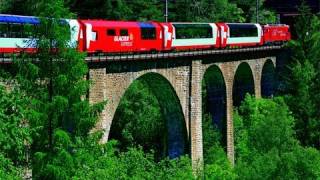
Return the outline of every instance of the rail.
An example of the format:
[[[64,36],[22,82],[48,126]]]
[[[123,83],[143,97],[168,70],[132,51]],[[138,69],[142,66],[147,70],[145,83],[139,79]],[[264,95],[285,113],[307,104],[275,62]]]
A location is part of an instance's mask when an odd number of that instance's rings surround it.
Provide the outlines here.
[[[90,55],[85,58],[86,61],[92,63],[98,62],[131,61],[143,60],[162,59],[170,58],[193,57],[198,57],[211,55],[228,54],[237,53],[250,52],[267,51],[274,50],[278,50],[283,48],[283,46],[279,45],[277,46],[262,46],[258,47],[236,48],[223,49],[201,50],[190,51],[172,52],[160,52],[152,53],[130,54],[122,54],[110,55],[106,54]],[[12,57],[8,56],[5,56],[0,54],[0,64],[11,63],[12,63]]]

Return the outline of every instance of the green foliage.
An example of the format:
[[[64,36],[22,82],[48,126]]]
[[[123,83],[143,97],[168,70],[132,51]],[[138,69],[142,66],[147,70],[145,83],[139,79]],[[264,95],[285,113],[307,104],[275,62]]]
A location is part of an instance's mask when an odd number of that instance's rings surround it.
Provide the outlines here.
[[[160,74],[151,73],[143,76],[133,82],[124,95],[120,102],[116,112],[114,118],[111,128],[110,138],[120,140],[120,149],[125,150],[129,147],[134,147],[141,146],[145,152],[155,151],[157,161],[158,160],[168,155],[170,140],[180,143],[178,153],[184,153],[187,148],[186,131],[183,114],[180,105],[179,101],[174,92],[171,86]]]
[[[215,159],[211,156],[216,156],[211,152],[215,150],[216,150],[216,148],[220,149],[221,148],[223,150],[221,146],[221,133],[216,127],[212,125],[212,120],[209,114],[204,114],[202,126],[203,136],[203,145],[204,163],[206,164],[210,164]]]
[[[27,106],[28,100],[26,97],[24,97],[20,91],[16,89],[14,89],[9,92],[2,86],[0,85],[0,130],[0,151],[3,155],[11,160],[16,165],[25,165],[25,157],[28,144],[32,143],[31,134],[31,130],[28,126],[26,118],[28,117],[29,110]]]
[[[28,162],[27,155],[29,147],[32,142],[31,136],[33,129],[29,127],[27,120],[30,114],[30,110],[28,106],[28,99],[16,86],[16,84],[12,83],[11,79],[1,79],[2,82],[6,82],[7,86],[8,87],[10,84],[10,88],[5,88],[1,83],[0,86],[0,179],[20,179],[23,169],[28,166]]]
[[[73,11],[78,13],[80,17],[87,18],[103,18],[111,20],[134,20],[145,21],[149,20],[164,21],[163,12],[162,14],[164,5],[160,2],[156,0],[147,0],[149,1],[141,0],[137,0],[133,1],[129,0],[108,0],[104,1],[98,0],[86,0],[84,1],[72,1],[68,2],[68,3]]]
[[[0,13],[6,12],[10,7],[11,3],[12,4],[11,0],[9,1],[0,1]]]
[[[0,81],[5,83],[5,87],[1,82],[0,84],[0,179],[20,179],[22,175],[24,169],[28,167],[30,163],[28,159],[28,150],[32,141],[31,135],[34,130],[33,128],[30,128],[27,119],[31,116],[31,111],[28,106],[29,100],[21,91],[10,77],[11,76],[3,76],[7,78],[5,79],[0,78]],[[2,71],[1,76],[6,75]]]
[[[2,153],[0,153],[0,179],[13,179],[11,180],[16,179],[20,179],[21,175],[20,177],[19,169],[18,168],[14,166],[13,162],[9,159],[4,157]]]
[[[46,1],[27,0],[23,6],[19,1],[11,0],[9,1],[0,1],[0,12],[33,15],[39,16],[42,22],[36,35],[39,52],[22,56],[16,60],[17,74],[13,88],[8,90],[0,85],[0,179],[21,179],[23,169],[28,166],[27,154],[31,153],[32,161],[33,179],[195,179],[192,172],[190,158],[185,156],[171,160],[167,158],[158,160],[166,154],[168,122],[176,121],[176,124],[170,128],[183,135],[181,141],[187,141],[183,113],[172,88],[158,76],[151,76],[135,81],[120,103],[112,128],[116,129],[119,144],[113,141],[103,144],[99,144],[100,132],[88,133],[96,123],[98,114],[103,108],[104,103],[92,105],[84,97],[90,85],[83,77],[89,72],[84,60],[85,54],[78,53],[68,42],[69,31],[58,19],[74,17],[65,4],[80,17],[131,20],[152,20],[163,21],[163,3],[155,0],[149,1],[142,0],[132,1],[126,0]],[[295,138],[295,133],[303,144],[319,147],[320,112],[316,108],[320,106],[320,73],[316,72],[319,67],[320,22],[318,17],[311,15],[307,7],[303,6],[297,22],[298,41],[292,41],[290,46],[294,52],[289,81],[290,93],[285,99],[293,113],[292,116],[282,98],[256,100],[248,96],[234,117],[236,153],[236,165],[234,170],[231,166],[221,143],[221,134],[213,125],[209,114],[205,111],[203,115],[204,179],[320,179],[320,152],[313,148],[302,148]],[[221,21],[238,22],[255,21],[255,1],[251,0],[198,0],[178,0],[169,2],[169,21],[188,21],[211,22]],[[275,22],[274,12],[262,8],[264,1],[260,1],[260,23]]]
[[[138,145],[142,146],[145,150],[149,150],[153,149],[157,151],[162,152],[164,147],[165,137],[163,133],[166,129],[166,125],[161,112],[159,103],[157,99],[151,90],[146,83],[140,80],[136,80],[130,87],[129,89],[122,99],[120,103],[114,118],[111,129],[111,138],[115,138],[121,142],[121,149],[125,149],[127,147],[133,147]]]
[[[94,134],[86,139],[79,139],[73,144],[70,140],[68,147],[64,146],[65,142],[56,141],[61,146],[51,153],[46,154],[40,153],[36,154],[38,161],[35,170],[41,169],[41,171],[37,173],[36,179],[116,179],[194,179],[192,172],[190,159],[186,157],[182,157],[178,159],[172,160],[165,159],[156,163],[153,154],[145,153],[141,148],[129,148],[127,152],[119,153],[115,147],[116,143],[115,141],[110,141],[105,144],[99,144],[98,141],[100,137]],[[67,134],[62,132],[57,132],[58,136],[67,136]]]
[[[204,167],[204,175],[205,179],[235,179],[236,175],[226,155],[225,149],[222,147],[221,142],[221,132],[217,128],[212,125],[212,121],[211,117],[207,114],[204,114],[202,127],[203,135],[203,145]]]
[[[292,51],[292,62],[291,60],[289,75],[287,76],[288,94],[286,100],[296,120],[296,129],[298,138],[303,145],[313,146],[319,148],[320,146],[320,134],[319,130],[320,126],[320,114],[317,107],[320,105],[320,96],[319,87],[320,73],[318,72],[320,61],[319,62],[320,35],[319,31],[320,25],[320,21],[318,17],[310,13],[310,9],[305,5],[303,3],[299,11],[303,14],[297,18],[296,24],[297,40],[292,40],[289,45]]]
[[[224,149],[220,145],[215,144],[208,148],[210,149],[204,149],[205,152],[206,150],[206,154],[204,154],[204,173],[205,179],[236,179],[237,176],[234,171],[227,157]]]
[[[238,7],[241,8],[244,13],[244,16],[245,22],[256,22],[256,0],[229,0],[233,3],[237,4]],[[264,4],[265,0],[259,0],[259,5],[258,3],[259,11],[259,23],[266,24],[271,23],[271,24],[276,22],[276,14],[271,10],[266,9],[264,6]]]
[[[208,93],[208,88],[216,88],[216,92],[221,90],[221,96],[223,96],[224,86],[224,82],[223,78],[220,73],[219,69],[216,67],[211,67],[206,73],[202,82],[202,115],[202,126],[203,146],[204,168],[203,174],[205,179],[235,179],[236,175],[227,157],[225,150],[225,144],[223,138],[223,130],[219,129],[216,125],[213,124],[212,120],[212,116],[209,111],[208,98],[209,94]],[[224,127],[227,124],[222,123]]]
[[[266,99],[261,99],[257,100],[250,96],[247,96],[238,113],[237,112],[234,119],[235,127],[235,139],[236,165],[235,170],[237,173],[239,179],[299,179],[307,177],[311,179],[315,179],[319,178],[319,164],[320,152],[315,149],[309,148],[304,148],[300,146],[295,138],[295,134],[293,129],[294,125],[294,119],[290,113],[282,98]],[[306,158],[301,158],[306,155]]]
[[[205,22],[255,22],[256,0],[173,0],[168,0],[169,21],[177,21],[182,22],[182,21]],[[159,21],[164,21],[164,15],[165,1],[153,0],[133,0],[86,0],[80,1],[72,0],[64,1],[65,5],[80,18],[91,18],[98,19],[102,18],[112,20],[129,20],[148,21],[152,20]],[[36,11],[33,11],[34,8],[40,7],[41,2],[34,0],[28,0],[26,5],[21,5],[21,2],[17,0],[10,0],[10,1],[2,3],[2,9],[0,5],[0,11],[17,14],[37,15]],[[263,7],[264,0],[260,0],[259,7],[259,23],[273,23],[277,20],[274,12]]]
[[[31,145],[31,155],[33,158],[33,177],[36,179],[68,179],[75,171],[73,163],[74,158],[71,152],[76,138],[81,137],[85,138],[89,132],[96,124],[98,113],[102,111],[104,103],[94,105],[90,105],[88,100],[84,98],[89,88],[89,82],[84,78],[88,71],[88,68],[84,60],[84,54],[80,53],[69,43],[70,29],[62,23],[60,19],[73,16],[63,5],[65,1],[59,0],[50,2],[46,1],[38,1],[33,8],[34,13],[40,17],[41,22],[36,33],[38,53],[32,54],[26,54],[16,59],[15,64],[17,71],[16,80],[19,87],[28,98],[28,108],[30,108],[30,112],[26,118],[31,129],[34,129],[32,136],[33,142]]]
[[[177,0],[174,5],[176,9],[172,10],[175,18],[173,21],[180,21],[203,22],[243,22],[244,20],[242,16],[243,12],[240,8],[238,8],[236,4],[232,3],[227,0],[201,0],[197,1],[193,0]],[[169,16],[170,18],[170,13]]]

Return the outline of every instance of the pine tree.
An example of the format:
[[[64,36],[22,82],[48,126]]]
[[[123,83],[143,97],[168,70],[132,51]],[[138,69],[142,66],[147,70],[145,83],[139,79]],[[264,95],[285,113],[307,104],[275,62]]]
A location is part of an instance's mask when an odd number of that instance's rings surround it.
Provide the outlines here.
[[[70,151],[73,147],[74,140],[80,138],[86,138],[89,132],[96,124],[98,113],[102,111],[103,104],[90,105],[88,100],[81,98],[87,93],[89,86],[89,82],[84,78],[88,71],[88,68],[84,60],[85,54],[79,53],[69,41],[70,33],[70,27],[61,19],[72,17],[68,9],[64,7],[64,1],[60,0],[50,1],[39,1],[31,7],[40,19],[40,24],[35,35],[36,39],[37,52],[33,54],[26,54],[16,59],[15,64],[18,70],[16,78],[20,87],[30,99],[29,105],[32,110],[32,114],[28,119],[29,125],[37,130],[33,135],[32,156],[34,156],[33,169],[33,177],[36,179],[50,178],[55,179],[59,179],[68,177],[68,167],[72,167],[72,156]],[[66,161],[65,168],[61,167],[64,158]]]
[[[298,138],[303,145],[312,146],[319,148],[320,146],[320,134],[319,130],[320,126],[320,114],[318,110],[320,100],[319,83],[319,79],[320,73],[316,70],[319,68],[320,58],[319,50],[320,46],[320,36],[319,31],[320,25],[320,21],[318,17],[311,14],[310,9],[303,3],[299,11],[301,14],[298,18],[295,26],[297,34],[297,40],[292,40],[290,43],[290,47],[292,51],[292,62],[290,65],[290,72],[287,78],[288,90],[287,102],[296,119],[296,129]]]

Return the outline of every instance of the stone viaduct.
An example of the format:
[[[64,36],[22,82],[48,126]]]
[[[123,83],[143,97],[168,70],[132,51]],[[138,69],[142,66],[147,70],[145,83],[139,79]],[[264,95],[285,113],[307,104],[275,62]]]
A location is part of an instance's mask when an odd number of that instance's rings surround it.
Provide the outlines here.
[[[129,60],[119,61],[109,61],[93,62],[89,63],[90,70],[88,76],[93,84],[89,92],[89,99],[91,103],[107,100],[107,104],[101,115],[101,119],[96,127],[104,132],[102,142],[108,141],[111,124],[117,108],[122,97],[133,81],[142,76],[149,73],[154,73],[158,74],[167,80],[173,88],[180,102],[181,109],[182,109],[188,135],[192,161],[194,166],[203,161],[202,123],[202,81],[207,70],[212,67],[216,67],[220,72],[224,81],[225,86],[226,126],[226,145],[227,155],[232,164],[235,160],[233,120],[234,97],[237,92],[235,84],[239,67],[249,67],[245,70],[252,76],[253,82],[254,93],[257,98],[261,97],[263,81],[269,78],[262,78],[267,71],[264,70],[267,64],[275,69],[278,50],[263,50],[258,51],[237,52],[221,54],[209,54],[184,57],[185,56],[168,58],[142,59],[133,61]]]

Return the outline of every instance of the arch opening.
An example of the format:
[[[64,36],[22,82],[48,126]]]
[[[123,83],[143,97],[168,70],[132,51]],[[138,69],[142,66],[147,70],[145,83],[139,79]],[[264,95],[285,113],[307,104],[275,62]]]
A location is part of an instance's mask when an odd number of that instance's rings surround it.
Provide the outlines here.
[[[250,67],[247,63],[244,62],[239,65],[235,74],[233,85],[233,106],[238,107],[242,104],[241,103],[244,99],[246,94],[248,93],[252,95],[254,95],[254,83],[253,74]]]
[[[271,60],[267,60],[264,65],[262,70],[261,81],[261,94],[263,98],[268,98],[272,97],[275,93],[276,89],[276,81],[275,68],[273,63]]]
[[[211,147],[216,146],[223,147],[226,151],[226,143],[227,145],[226,138],[226,87],[223,75],[221,71],[218,66],[214,65],[209,67],[205,73],[203,77],[202,84],[202,108],[203,120],[202,124],[203,128],[203,145],[204,159],[205,163],[208,163],[210,155],[211,151]]]
[[[133,82],[126,91],[119,104],[112,122],[109,137],[109,139],[113,139],[118,140],[120,144],[119,147],[121,151],[125,151],[129,147],[141,146],[145,152],[150,152],[152,149],[155,153],[155,159],[159,160],[167,156],[170,158],[175,158],[187,153],[189,148],[188,143],[186,126],[180,102],[175,91],[168,80],[161,75],[154,73],[148,73],[133,81]]]

